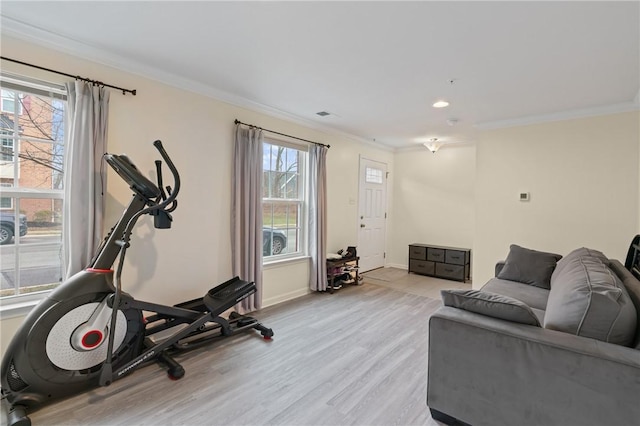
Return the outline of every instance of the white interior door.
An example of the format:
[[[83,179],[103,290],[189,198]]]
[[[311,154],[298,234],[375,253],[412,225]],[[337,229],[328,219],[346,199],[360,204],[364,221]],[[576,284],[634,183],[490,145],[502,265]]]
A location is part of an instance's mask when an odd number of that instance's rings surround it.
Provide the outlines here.
[[[386,211],[387,165],[376,161],[360,158],[358,221],[358,244],[357,249],[360,259],[359,264],[361,272],[383,267],[385,262],[386,220]]]

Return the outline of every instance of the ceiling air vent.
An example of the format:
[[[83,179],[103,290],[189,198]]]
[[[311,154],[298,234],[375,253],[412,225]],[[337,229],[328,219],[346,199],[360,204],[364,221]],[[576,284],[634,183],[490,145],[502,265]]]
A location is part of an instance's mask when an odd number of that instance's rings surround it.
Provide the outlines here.
[[[322,117],[324,117],[330,115],[330,113],[326,111],[319,111],[321,112],[317,112],[316,114]]]

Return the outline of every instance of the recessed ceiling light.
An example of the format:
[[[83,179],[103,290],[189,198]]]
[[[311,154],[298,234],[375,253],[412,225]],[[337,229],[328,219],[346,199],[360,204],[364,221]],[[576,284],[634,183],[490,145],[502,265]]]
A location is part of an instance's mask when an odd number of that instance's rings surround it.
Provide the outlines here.
[[[437,108],[441,108],[449,106],[449,103],[446,101],[440,100],[442,101],[438,101],[433,104],[433,107]]]

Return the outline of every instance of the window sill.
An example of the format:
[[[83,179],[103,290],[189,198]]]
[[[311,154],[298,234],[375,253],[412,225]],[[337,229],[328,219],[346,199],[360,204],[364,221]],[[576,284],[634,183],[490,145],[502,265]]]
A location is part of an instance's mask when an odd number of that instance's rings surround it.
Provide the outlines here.
[[[298,263],[307,262],[311,256],[303,255],[300,256],[275,260],[271,260],[263,263],[263,269],[269,269],[276,268]]]
[[[14,298],[8,298],[0,301],[0,320],[3,320],[18,317],[22,317],[28,315],[31,310],[51,293],[51,290],[42,292],[26,296],[18,296]]]

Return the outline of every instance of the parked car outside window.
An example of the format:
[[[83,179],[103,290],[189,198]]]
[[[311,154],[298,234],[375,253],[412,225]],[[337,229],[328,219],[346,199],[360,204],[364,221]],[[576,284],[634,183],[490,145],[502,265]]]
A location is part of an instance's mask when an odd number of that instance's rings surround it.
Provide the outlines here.
[[[8,244],[13,241],[14,236],[16,232],[15,229],[15,217],[14,213],[4,212],[0,212],[0,245]],[[19,234],[21,237],[26,235],[28,231],[27,220],[27,216],[23,214],[20,214],[19,219]]]
[[[287,236],[283,231],[267,227],[263,227],[263,256],[268,256],[281,254],[286,247],[287,243]]]

